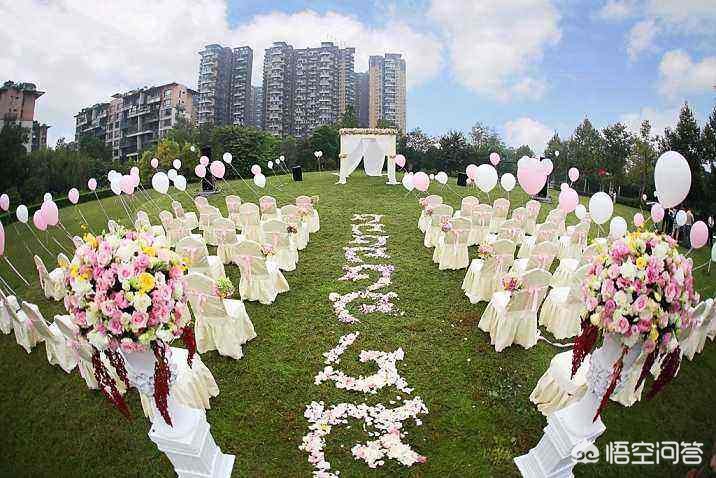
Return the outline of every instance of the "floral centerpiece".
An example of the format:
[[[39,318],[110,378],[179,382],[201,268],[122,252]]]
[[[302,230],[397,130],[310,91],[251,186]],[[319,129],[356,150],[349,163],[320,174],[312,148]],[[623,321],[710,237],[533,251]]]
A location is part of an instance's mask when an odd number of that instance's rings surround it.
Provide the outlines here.
[[[477,254],[479,259],[485,260],[495,255],[495,250],[493,246],[487,243],[483,243],[478,246]]]
[[[660,374],[654,382],[647,396],[649,400],[672,380],[678,370],[681,356],[678,340],[680,330],[692,326],[692,310],[700,298],[694,290],[692,271],[692,261],[679,253],[674,239],[651,232],[638,231],[628,234],[625,238],[615,241],[605,255],[598,255],[592,261],[582,285],[582,293],[587,312],[582,322],[582,330],[575,343],[573,355],[572,375],[574,375],[588,353],[592,351],[600,334],[611,334],[622,347],[621,356],[614,365],[610,383],[594,418],[598,417],[618,383],[622,370],[624,357],[629,349],[640,344],[647,356],[635,388],[640,387],[658,357],[663,357]]]
[[[442,221],[441,228],[442,232],[446,233],[452,230],[453,228],[453,223],[448,220],[443,222]]]
[[[523,283],[521,279],[517,276],[513,275],[507,275],[502,278],[502,286],[505,291],[513,293],[518,291],[523,288]]]
[[[86,234],[67,267],[65,282],[68,292],[63,303],[82,337],[87,339],[94,349],[92,360],[96,377],[103,394],[129,418],[129,411],[99,355],[103,352],[120,377],[129,387],[126,371],[120,350],[125,353],[152,351],[156,359],[154,373],[154,401],[167,424],[171,424],[167,409],[170,375],[166,354],[166,344],[177,338],[182,338],[188,349],[190,366],[195,350],[195,343],[184,285],[185,260],[167,247],[165,242],[149,233],[125,230],[121,227],[112,234],[98,235]]]
[[[268,257],[271,256],[275,254],[275,250],[272,244],[265,244],[261,246],[261,252],[264,256]]]
[[[227,277],[220,277],[216,282],[214,289],[214,294],[218,297],[222,299],[226,299],[232,297],[235,292],[235,287],[231,280]]]

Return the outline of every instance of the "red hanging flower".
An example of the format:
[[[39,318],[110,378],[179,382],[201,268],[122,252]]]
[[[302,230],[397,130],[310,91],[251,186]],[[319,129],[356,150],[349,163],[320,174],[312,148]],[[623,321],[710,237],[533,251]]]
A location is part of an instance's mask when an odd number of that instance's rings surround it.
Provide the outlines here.
[[[588,354],[592,351],[599,336],[599,331],[598,327],[591,323],[589,319],[587,318],[582,320],[581,327],[581,334],[576,338],[573,349],[572,368],[571,376],[572,379]]]
[[[636,383],[634,390],[636,391],[644,381],[647,377],[653,365],[658,354],[658,350],[656,347],[646,358],[641,371],[639,378]]]
[[[100,353],[98,350],[94,349],[92,357],[92,361],[94,372],[99,388],[105,397],[124,415],[127,419],[131,420],[132,417],[126,403],[117,388],[114,380],[104,365],[101,359]]]
[[[167,424],[173,426],[171,419],[168,412],[168,401],[170,378],[170,371],[166,356],[166,345],[162,342],[157,340],[152,343],[152,348],[156,359],[155,363],[154,378],[154,400],[157,408]]]
[[[192,367],[193,359],[196,352],[196,342],[194,332],[192,328],[187,325],[183,328],[181,337],[182,341],[187,348],[188,352],[187,362],[190,368]]]
[[[650,390],[646,397],[649,400],[653,398],[665,386],[674,378],[679,368],[681,360],[681,352],[680,347],[677,347],[665,357],[661,365],[660,373],[656,380],[654,381]]]
[[[593,423],[599,417],[602,411],[607,405],[610,398],[620,379],[621,373],[623,369],[623,360],[628,348],[626,347],[622,347],[622,352],[619,358],[613,366],[610,383],[602,398],[598,408],[593,419]]]
[[[128,389],[131,387],[128,379],[127,372],[125,366],[124,361],[120,353],[115,350],[108,348],[104,352],[108,359],[110,363],[115,369],[118,375]]]

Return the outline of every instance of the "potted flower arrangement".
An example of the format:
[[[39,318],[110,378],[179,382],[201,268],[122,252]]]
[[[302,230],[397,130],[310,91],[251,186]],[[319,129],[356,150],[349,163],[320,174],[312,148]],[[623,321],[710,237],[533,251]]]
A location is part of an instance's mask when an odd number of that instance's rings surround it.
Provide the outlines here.
[[[115,233],[100,235],[86,234],[67,267],[65,282],[67,293],[63,303],[80,333],[94,348],[92,360],[95,374],[103,394],[129,418],[130,413],[112,378],[103,364],[100,354],[104,354],[128,387],[129,383],[123,357],[146,355],[147,363],[154,363],[154,377],[146,382],[154,386],[147,393],[153,393],[155,404],[167,424],[171,425],[167,404],[171,374],[167,360],[167,344],[180,337],[187,347],[190,367],[195,349],[195,343],[184,285],[185,261],[177,254],[169,249],[165,242],[149,233],[126,230],[120,227]]]
[[[513,293],[518,291],[522,289],[523,285],[522,281],[519,277],[512,275],[507,275],[502,278],[502,286],[505,291]]]
[[[692,311],[700,296],[695,292],[692,274],[692,261],[678,252],[675,240],[670,237],[646,231],[636,231],[613,243],[607,254],[594,257],[582,286],[582,293],[587,313],[582,322],[582,330],[575,343],[573,354],[572,375],[574,375],[586,356],[593,350],[599,336],[604,334],[605,342],[621,347],[600,404],[593,419],[598,417],[618,383],[624,366],[624,357],[630,349],[640,346],[647,355],[635,388],[641,386],[658,357],[662,359],[660,372],[647,395],[647,399],[651,398],[673,379],[678,370],[681,356],[678,339],[680,331],[692,326]]]
[[[235,292],[235,288],[231,280],[227,277],[220,277],[216,282],[214,290],[214,294],[218,297],[222,299],[226,299],[232,297]]]
[[[491,244],[483,243],[478,246],[477,254],[479,259],[484,261],[493,256],[494,256],[495,252],[494,248]]]
[[[275,250],[272,244],[265,244],[261,246],[261,252],[264,256],[268,257],[275,254]]]

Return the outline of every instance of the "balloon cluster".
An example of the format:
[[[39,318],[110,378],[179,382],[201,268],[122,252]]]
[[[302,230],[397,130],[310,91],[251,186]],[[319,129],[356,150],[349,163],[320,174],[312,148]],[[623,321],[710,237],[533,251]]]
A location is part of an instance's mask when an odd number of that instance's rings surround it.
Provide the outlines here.
[[[553,167],[552,161],[548,158],[541,159],[533,158],[526,156],[522,156],[518,161],[517,180],[524,191],[531,195],[536,194],[543,189],[547,181],[548,176],[552,173]]]
[[[266,185],[266,177],[262,173],[262,168],[257,164],[252,165],[250,170],[253,175],[253,181],[256,186],[263,189]]]
[[[469,164],[466,168],[465,172],[469,179],[483,192],[488,193],[497,185],[498,179],[498,173],[494,166],[490,164],[482,164],[478,166],[474,164]],[[496,160],[499,164],[499,155],[493,153],[496,157],[491,154],[491,161]]]

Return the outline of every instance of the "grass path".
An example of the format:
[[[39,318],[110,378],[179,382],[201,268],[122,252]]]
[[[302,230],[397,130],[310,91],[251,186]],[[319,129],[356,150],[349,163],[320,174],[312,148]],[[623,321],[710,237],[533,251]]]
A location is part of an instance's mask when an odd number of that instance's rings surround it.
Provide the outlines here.
[[[465,271],[438,271],[416,227],[419,210],[415,198],[401,187],[385,187],[383,179],[355,175],[346,186],[338,187],[332,174],[308,173],[303,183],[288,183],[289,179],[269,177],[269,186],[287,182],[282,191],[268,189],[283,204],[300,193],[320,196],[321,231],[312,236],[308,248],[301,252],[297,270],[285,274],[292,288],[269,307],[250,302],[245,305],[259,336],[244,347],[244,358],[238,361],[209,352],[201,356],[217,380],[221,391],[207,415],[215,438],[224,452],[236,454],[235,477],[310,476],[311,468],[299,446],[308,426],[302,412],[310,401],[386,403],[401,394],[390,388],[369,396],[337,390],[330,382],[315,386],[312,377],[323,367],[321,354],[335,346],[340,335],[357,330],[362,335],[340,361],[345,372],[369,374],[374,369],[353,359],[359,350],[405,350],[405,358],[397,368],[430,409],[420,428],[409,424],[407,442],[429,461],[407,469],[391,461],[376,471],[350,457],[351,444],[368,439],[358,426],[333,431],[326,449],[327,458],[343,477],[364,476],[516,476],[512,458],[535,446],[546,423],[527,397],[557,349],[542,342],[528,351],[514,346],[498,354],[489,344],[489,336],[476,328],[485,304],[472,306],[459,290]],[[26,477],[172,477],[170,464],[147,437],[148,422],[144,420],[136,393],[129,393],[130,406],[136,418],[129,424],[98,392],[89,391],[77,373],[70,376],[47,363],[43,344],[28,355],[8,336],[0,336],[0,454],[0,476]],[[612,402],[604,414],[607,432],[599,441],[702,441],[709,450],[714,444],[713,396],[716,391],[716,345],[709,343],[704,354],[684,364],[678,377],[654,402],[642,402],[628,410]],[[342,249],[351,238],[351,218],[354,213],[383,213],[391,264],[396,266],[390,290],[397,291],[404,316],[362,315],[360,325],[342,325],[333,315],[328,293],[356,290],[356,284],[336,281],[345,262]],[[37,252],[40,248],[24,227],[19,238],[9,226],[6,253],[34,284],[28,291],[12,281],[20,297],[38,304],[47,317],[62,312],[62,306],[42,299],[31,262],[20,240]],[[619,467],[603,464],[577,468],[577,476],[684,476],[685,468]],[[80,205],[84,214],[97,229],[105,220],[97,202]],[[696,285],[704,295],[714,295],[716,280],[699,272]],[[80,231],[75,211],[63,208],[61,220],[72,231]],[[110,215],[127,218],[114,197],[102,201]],[[257,200],[240,181],[231,184],[244,200]],[[459,208],[459,197],[445,189],[445,201]],[[618,205],[617,212],[629,220],[635,211]],[[227,214],[222,195],[209,200]],[[227,272],[238,285],[238,268],[227,265]],[[513,193],[513,207],[525,202],[525,195]],[[13,276],[4,263],[0,265],[0,274],[8,280]],[[174,191],[174,196],[190,208],[189,197]],[[694,255],[697,265],[707,260],[705,251]],[[142,207],[158,221],[150,203]]]

